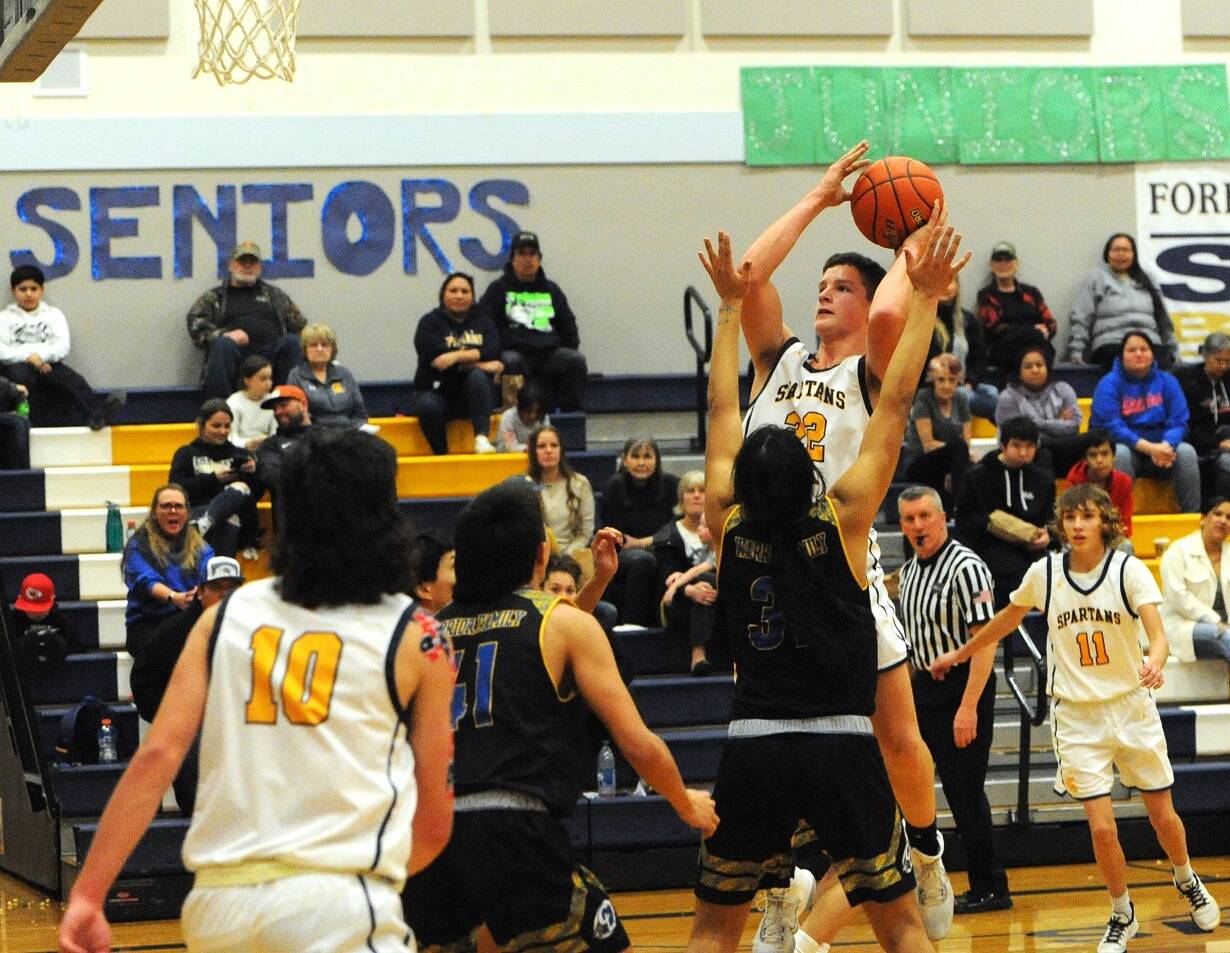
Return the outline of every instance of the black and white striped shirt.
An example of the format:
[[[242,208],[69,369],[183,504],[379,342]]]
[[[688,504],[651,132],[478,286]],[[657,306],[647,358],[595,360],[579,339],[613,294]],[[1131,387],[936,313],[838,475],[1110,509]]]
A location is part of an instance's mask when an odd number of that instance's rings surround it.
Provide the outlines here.
[[[950,538],[931,558],[921,561],[915,553],[903,566],[900,573],[899,596],[900,617],[905,627],[911,658],[917,667],[926,668],[942,653],[960,648],[969,638],[969,627],[987,622],[995,615],[992,576],[985,562],[969,548]]]

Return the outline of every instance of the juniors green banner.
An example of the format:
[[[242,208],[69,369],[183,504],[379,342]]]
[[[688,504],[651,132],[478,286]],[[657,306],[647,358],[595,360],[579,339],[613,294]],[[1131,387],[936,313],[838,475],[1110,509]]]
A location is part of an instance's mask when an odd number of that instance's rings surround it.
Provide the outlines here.
[[[1230,157],[1230,120],[1225,66],[1102,68],[842,68],[808,67],[744,68],[742,73],[745,161],[751,165],[792,165],[829,163],[862,137],[870,140],[873,154],[906,154],[932,163],[1015,164],[1138,162]]]

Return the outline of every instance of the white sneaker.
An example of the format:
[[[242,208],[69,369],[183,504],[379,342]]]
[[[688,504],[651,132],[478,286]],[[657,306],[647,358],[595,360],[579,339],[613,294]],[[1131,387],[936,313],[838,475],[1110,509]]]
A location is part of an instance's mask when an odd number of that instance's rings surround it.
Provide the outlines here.
[[[1112,912],[1105,932],[1102,939],[1097,948],[1097,953],[1126,953],[1127,942],[1138,933],[1139,923],[1135,915],[1133,904],[1129,917],[1125,917],[1121,914]]]
[[[477,454],[489,454],[499,452],[491,443],[488,437],[484,435],[478,435],[475,439],[475,447],[474,452]]]
[[[954,907],[954,894],[942,860],[944,845],[943,835],[937,833],[940,851],[933,857],[911,847],[916,881],[916,896],[926,931],[930,940],[937,941],[947,936],[952,927]]]
[[[1219,906],[1197,875],[1193,873],[1192,879],[1184,884],[1175,883],[1176,888],[1188,903],[1192,920],[1203,931],[1212,931],[1219,925],[1221,918]]]
[[[752,953],[793,953],[795,947],[794,934],[798,931],[800,915],[810,907],[814,901],[816,882],[814,875],[806,869],[796,867],[790,885],[782,888],[771,888],[766,891],[765,914],[758,928],[752,944]]]

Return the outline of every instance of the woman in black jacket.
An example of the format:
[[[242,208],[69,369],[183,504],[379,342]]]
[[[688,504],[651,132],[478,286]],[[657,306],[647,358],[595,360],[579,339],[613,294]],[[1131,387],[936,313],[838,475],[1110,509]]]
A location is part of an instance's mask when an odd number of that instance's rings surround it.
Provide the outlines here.
[[[169,481],[183,487],[187,493],[191,519],[217,555],[232,556],[241,548],[254,549],[259,536],[259,529],[256,503],[263,491],[256,477],[256,463],[250,452],[228,442],[233,416],[225,400],[214,397],[203,404],[196,420],[198,437],[176,451],[171,462]]]
[[[494,382],[503,371],[498,333],[491,319],[474,306],[475,296],[472,276],[456,271],[446,277],[439,291],[439,306],[420,319],[415,335],[418,366],[415,377],[415,410],[426,438],[436,455],[448,453],[446,422],[450,419],[470,419],[474,428],[476,454],[497,452],[489,439],[490,419],[495,406]]]
[[[707,645],[712,635],[716,610],[716,558],[713,548],[713,539],[704,523],[705,473],[698,470],[686,473],[679,480],[679,501],[676,512],[679,517],[660,528],[653,538],[653,548],[664,593],[662,600],[662,619],[667,629],[687,640],[691,652],[690,669],[694,676],[708,675],[713,669],[707,655]]]

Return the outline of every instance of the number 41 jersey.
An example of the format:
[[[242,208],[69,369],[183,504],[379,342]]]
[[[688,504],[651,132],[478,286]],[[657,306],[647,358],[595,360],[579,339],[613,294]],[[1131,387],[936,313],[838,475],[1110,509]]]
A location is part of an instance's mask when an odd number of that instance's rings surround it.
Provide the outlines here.
[[[413,753],[393,682],[393,663],[403,629],[412,618],[434,639],[435,621],[406,596],[385,596],[376,604],[307,609],[281,600],[272,578],[242,586],[221,606],[210,642],[208,691],[201,738],[200,777],[196,807],[182,853],[188,870],[265,861],[320,871],[378,875],[400,885],[406,876],[416,796]]]

